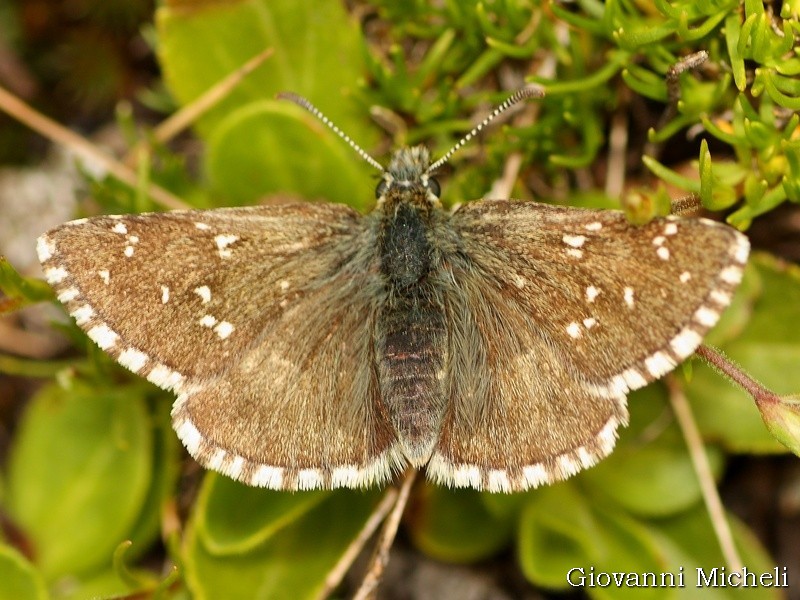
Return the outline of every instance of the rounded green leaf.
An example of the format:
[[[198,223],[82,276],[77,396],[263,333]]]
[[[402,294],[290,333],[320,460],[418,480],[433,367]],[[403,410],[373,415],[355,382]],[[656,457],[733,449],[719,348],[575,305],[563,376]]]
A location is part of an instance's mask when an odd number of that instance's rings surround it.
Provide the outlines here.
[[[698,502],[702,498],[699,482],[682,434],[668,404],[665,391],[661,385],[652,385],[629,396],[631,423],[629,427],[621,431],[621,439],[611,456],[579,476],[579,482],[586,488],[588,497],[602,496],[635,515],[644,516],[666,516],[685,510]],[[709,445],[705,451],[715,474],[721,473],[724,457],[718,448]]]
[[[299,493],[282,492],[249,487],[215,473],[208,472],[194,514],[195,526],[207,550],[215,555],[241,554],[263,543],[282,528],[291,524],[328,497],[330,492],[310,491]]]
[[[571,481],[542,489],[531,495],[530,501],[523,511],[518,535],[518,552],[523,572],[528,579],[537,585],[560,590],[572,589],[578,576],[589,573],[591,566],[599,571],[638,572],[662,570],[664,563],[657,545],[643,525],[617,508],[610,509],[580,493]],[[622,597],[615,587],[613,596],[601,590],[596,597]],[[649,597],[660,597],[651,593]]]
[[[491,556],[509,543],[515,520],[513,513],[502,514],[495,506],[493,510],[489,510],[483,500],[483,494],[473,490],[455,490],[433,485],[424,485],[408,513],[412,516],[408,530],[415,544],[428,555],[440,560],[451,562],[472,562]]]
[[[267,48],[273,48],[273,55],[256,70],[248,75],[227,97],[202,117],[198,124],[201,133],[208,134],[231,111],[257,100],[271,99],[281,90],[299,93],[318,103],[325,99],[337,99],[328,106],[322,106],[327,115],[343,129],[355,129],[364,122],[364,114],[351,104],[340,100],[364,73],[362,43],[358,24],[340,3],[309,0],[236,0],[227,2],[166,0],[156,14],[159,59],[166,83],[182,105],[188,104],[254,56]]]
[[[69,390],[53,385],[45,388],[32,400],[20,424],[9,464],[8,507],[14,519],[34,541],[38,566],[49,579],[62,575],[78,573],[103,564],[110,564],[114,549],[129,536],[131,528],[141,511],[151,478],[152,434],[144,400],[132,387],[115,390],[91,389],[74,379]]]
[[[222,120],[208,141],[206,164],[213,187],[237,204],[252,204],[273,194],[282,193],[287,197],[297,196],[308,199],[345,203],[362,210],[375,202],[371,168],[342,140],[311,115],[285,101],[262,100],[239,108]]]
[[[321,590],[325,577],[363,526],[380,497],[380,492],[365,492],[342,490],[330,494],[315,507],[271,535],[264,543],[237,554],[218,555],[211,552],[195,524],[191,524],[187,534],[187,549],[184,560],[187,583],[195,600],[217,600],[285,599],[297,600],[316,597]],[[243,510],[240,506],[230,505],[227,510],[234,512]],[[269,501],[271,494],[265,494],[265,500]]]
[[[43,578],[30,562],[17,551],[9,546],[0,544],[0,598],[19,600],[47,600],[49,596]]]

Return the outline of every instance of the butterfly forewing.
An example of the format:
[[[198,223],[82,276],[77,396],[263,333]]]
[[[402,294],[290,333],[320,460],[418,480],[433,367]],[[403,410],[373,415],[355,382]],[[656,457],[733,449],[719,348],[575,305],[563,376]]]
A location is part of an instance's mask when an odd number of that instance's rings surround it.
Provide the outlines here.
[[[715,324],[740,280],[749,247],[745,237],[730,228],[704,219],[662,218],[643,226],[631,226],[620,212],[560,208],[529,202],[486,201],[468,204],[452,216],[451,224],[462,251],[449,259],[451,288],[448,318],[450,367],[447,376],[450,399],[440,442],[429,467],[430,476],[444,483],[495,490],[518,490],[561,479],[597,462],[612,450],[617,426],[627,420],[624,395],[667,373],[696,349],[705,333]]]
[[[163,213],[79,220],[56,229],[39,239],[39,252],[48,279],[72,315],[89,336],[127,368],[178,394],[173,413],[174,425],[189,451],[203,464],[250,484],[285,489],[365,485],[386,480],[400,463],[393,434],[378,396],[372,352],[372,329],[382,289],[374,273],[371,231],[357,213],[341,205],[289,203],[263,207]]]

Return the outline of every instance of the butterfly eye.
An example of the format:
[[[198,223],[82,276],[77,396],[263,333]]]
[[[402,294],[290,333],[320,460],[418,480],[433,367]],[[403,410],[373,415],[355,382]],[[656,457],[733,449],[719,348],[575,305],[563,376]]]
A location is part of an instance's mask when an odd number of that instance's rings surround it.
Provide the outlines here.
[[[381,180],[376,187],[375,194],[376,198],[380,198],[382,196],[388,191],[389,185],[386,180]]]
[[[427,184],[428,189],[436,198],[440,198],[441,190],[440,185],[437,179],[433,178],[429,178]]]

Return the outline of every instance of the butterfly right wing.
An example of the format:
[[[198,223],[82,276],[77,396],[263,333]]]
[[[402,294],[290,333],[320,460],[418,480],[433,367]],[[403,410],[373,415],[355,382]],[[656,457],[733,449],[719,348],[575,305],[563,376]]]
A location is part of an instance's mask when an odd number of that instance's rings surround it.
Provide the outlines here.
[[[173,425],[186,447],[201,464],[248,484],[280,490],[362,486],[387,480],[403,462],[378,392],[372,343],[376,316],[382,290],[374,263],[374,243],[367,221],[349,208],[331,204],[288,203],[270,206],[93,218],[64,225],[41,237],[38,251],[48,279],[79,325],[122,365],[178,395],[173,410]]]

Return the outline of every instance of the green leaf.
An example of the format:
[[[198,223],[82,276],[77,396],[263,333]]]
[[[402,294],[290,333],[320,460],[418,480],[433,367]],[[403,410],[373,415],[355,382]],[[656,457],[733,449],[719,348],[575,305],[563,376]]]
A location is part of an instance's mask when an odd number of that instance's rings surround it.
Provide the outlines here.
[[[788,324],[800,322],[800,269],[763,254],[754,254],[750,262],[756,269],[761,282],[760,295],[755,301],[752,314],[745,328],[736,339],[724,345],[722,349],[727,356],[757,380],[779,394],[789,394],[800,390],[800,350],[795,329]],[[737,387],[733,386],[709,367],[698,360],[688,392],[698,424],[706,438],[716,440],[734,452],[785,452],[785,448],[770,436],[751,397]]]
[[[472,490],[453,490],[438,486],[426,485],[421,490],[409,512],[413,517],[410,523],[409,532],[415,544],[426,554],[440,560],[451,562],[472,562],[489,557],[508,544],[513,529],[514,513],[501,514],[497,507],[490,511],[484,501],[484,496],[492,496]]]
[[[783,597],[778,588],[748,587],[698,586],[698,568],[702,568],[706,580],[714,568],[719,573],[724,569],[730,572],[722,555],[718,539],[712,527],[708,513],[703,505],[697,505],[694,509],[673,518],[655,521],[649,525],[664,552],[666,564],[684,567],[686,589],[676,591],[676,598],[690,597],[716,600],[746,598],[761,599],[776,599]],[[726,517],[732,530],[734,543],[746,567],[757,574],[773,572],[775,565],[754,534],[732,514],[726,513]]]
[[[579,476],[580,483],[585,486],[589,497],[605,496],[618,506],[636,515],[650,517],[663,517],[685,510],[701,500],[701,490],[685,441],[669,407],[664,389],[659,385],[652,385],[629,396],[631,425],[622,431],[618,446],[609,458]],[[709,446],[706,450],[714,473],[720,475],[723,464],[723,456],[717,448]]]
[[[9,298],[0,300],[0,314],[21,308],[28,304],[53,298],[53,292],[45,282],[38,279],[22,277],[3,256],[0,256],[0,290]]]
[[[566,482],[535,491],[523,512],[518,537],[518,552],[523,572],[530,581],[548,588],[564,590],[571,588],[567,578],[571,569],[592,565],[599,571],[660,571],[664,566],[659,548],[645,527],[616,508],[601,507],[601,502],[591,501],[589,496],[580,494],[573,482]],[[625,590],[615,589],[613,593],[622,595]],[[643,597],[647,597],[647,590],[632,590],[645,593]],[[610,597],[607,591],[605,596],[599,593],[596,597]],[[649,597],[659,597],[651,593]]]
[[[248,545],[247,551],[222,555],[212,553],[198,524],[198,520],[209,507],[210,492],[204,488],[196,507],[195,518],[187,532],[187,546],[184,559],[187,583],[195,599],[199,600],[223,598],[227,600],[250,600],[254,598],[293,599],[314,598],[321,590],[325,577],[363,526],[380,497],[381,491],[366,492],[342,490],[324,495],[322,501],[280,528],[274,526],[273,533],[261,544],[256,546]],[[285,510],[257,509],[251,496],[246,506],[264,515],[273,511],[277,519],[285,519]],[[266,505],[275,502],[277,492],[259,490]],[[229,512],[241,511],[241,505],[233,504],[226,507]],[[294,495],[281,493],[300,502],[302,494]],[[207,531],[209,515],[204,517]]]
[[[365,110],[343,99],[350,94],[346,86],[354,86],[363,73],[360,31],[356,23],[338,2],[321,3],[310,0],[242,0],[234,2],[184,2],[173,0],[158,10],[159,55],[166,82],[181,104],[185,105],[268,46],[275,49],[274,55],[240,84],[227,98],[197,122],[199,133],[208,140],[209,166],[216,194],[234,203],[255,202],[260,196],[277,190],[338,201],[362,197],[351,176],[360,162],[346,144],[327,130],[324,135],[310,135],[282,111],[268,106],[278,91],[292,91],[310,98],[336,125],[367,148],[375,137],[375,130],[364,127]],[[345,168],[337,155],[312,145],[320,139],[326,148],[338,142],[341,155],[348,155],[349,165]],[[374,197],[371,190],[363,196],[366,203]]]
[[[206,164],[212,184],[235,204],[252,204],[269,195],[288,192],[309,199],[345,203],[362,210],[374,203],[374,184],[371,179],[371,168],[357,156],[349,146],[309,113],[285,101],[265,100],[251,103],[234,111],[219,123],[209,141]]]
[[[593,598],[607,599],[628,598],[708,598],[717,599],[745,597],[766,599],[779,597],[775,588],[696,587],[698,567],[704,569],[707,576],[714,567],[721,571],[725,563],[704,506],[698,503],[693,509],[667,519],[637,521],[619,509],[581,495],[567,483],[540,490],[534,494],[522,517],[518,549],[524,574],[533,583],[557,590],[585,591]],[[752,533],[728,514],[734,534],[735,543],[747,567],[758,574],[772,571],[774,566]],[[614,583],[614,573],[623,578],[628,574],[654,573],[660,583],[660,574],[665,573],[664,583],[673,583],[675,587],[633,587],[630,581],[627,586],[617,587]],[[604,577],[599,573],[608,573],[609,585],[603,585]]]
[[[209,471],[206,476],[202,506],[195,516],[197,529],[207,550],[215,555],[241,554],[267,541],[272,535],[301,518],[329,496],[329,492],[311,491],[296,494],[249,487]],[[231,505],[238,508],[234,511],[230,510]]]
[[[37,562],[48,580],[65,574],[75,574],[111,562],[111,556],[118,544],[127,538],[145,499],[151,476],[151,429],[143,399],[125,388],[115,390],[93,389],[74,379],[69,390],[52,385],[43,389],[30,403],[19,427],[9,462],[8,508],[15,519],[32,539],[37,549]]]
[[[49,596],[42,576],[28,560],[16,550],[10,546],[0,543],[0,598],[19,600],[47,600]]]

